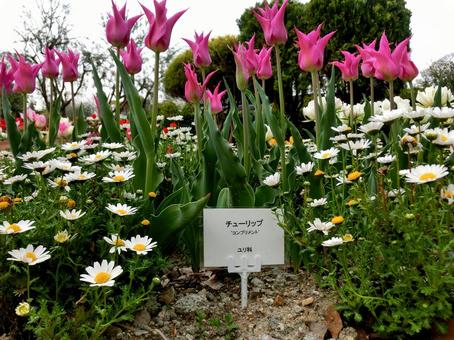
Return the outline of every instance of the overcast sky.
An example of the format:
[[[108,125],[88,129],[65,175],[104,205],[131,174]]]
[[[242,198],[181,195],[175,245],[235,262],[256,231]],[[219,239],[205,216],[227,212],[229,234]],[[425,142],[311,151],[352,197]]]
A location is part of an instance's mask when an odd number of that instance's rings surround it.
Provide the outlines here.
[[[412,50],[412,57],[416,64],[421,70],[429,66],[431,62],[447,54],[454,52],[454,40],[451,35],[454,15],[454,0],[407,0],[407,6],[412,12],[411,28],[413,33],[411,44]],[[189,8],[176,25],[172,39],[171,45],[186,46],[181,40],[182,37],[192,38],[194,30],[206,32],[212,30],[212,36],[238,33],[236,20],[243,13],[244,9],[255,5],[256,0],[193,0],[189,1],[177,0],[167,0],[168,11],[170,15],[181,9]],[[70,18],[73,25],[73,34],[78,37],[88,37],[92,39],[98,36],[104,38],[104,33],[100,25],[102,16],[111,11],[111,0],[70,0],[72,10]],[[21,14],[24,6],[32,6],[36,0],[0,0],[2,15],[0,22],[0,50],[6,50],[18,47],[14,43],[18,38],[14,30],[21,27]],[[132,0],[128,2],[128,17],[142,12],[137,1]],[[143,0],[143,3],[155,11],[151,0]],[[124,0],[117,0],[118,3],[123,4]]]

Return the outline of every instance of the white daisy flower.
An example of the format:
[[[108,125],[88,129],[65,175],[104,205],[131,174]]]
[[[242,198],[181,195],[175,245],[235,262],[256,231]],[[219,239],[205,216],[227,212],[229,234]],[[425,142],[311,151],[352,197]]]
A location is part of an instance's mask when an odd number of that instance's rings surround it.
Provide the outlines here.
[[[310,172],[312,171],[315,164],[313,162],[310,162],[306,163],[302,163],[298,166],[295,167],[295,168],[297,175],[301,175],[305,173]]]
[[[337,135],[333,137],[330,137],[330,140],[334,142],[338,142],[347,141],[348,139],[346,135]]]
[[[184,117],[182,115],[179,115],[175,116],[167,117],[166,119],[170,121],[182,121]]]
[[[372,121],[359,127],[359,130],[362,132],[367,134],[368,133],[380,131],[384,124],[384,123],[380,121]]]
[[[267,185],[268,186],[275,186],[279,184],[280,180],[280,174],[281,173],[277,172],[275,174],[268,176],[263,180],[263,184]]]
[[[50,148],[50,149],[34,151],[27,152],[23,154],[18,156],[18,158],[24,161],[24,162],[37,161],[39,160],[48,154],[53,152],[56,149],[54,148]]]
[[[430,124],[431,123],[429,123],[419,126],[413,125],[409,128],[404,128],[404,132],[409,133],[407,134],[413,135],[421,133],[425,131],[426,131]]]
[[[95,262],[93,266],[86,267],[86,272],[89,274],[81,274],[80,279],[82,281],[90,283],[90,286],[107,286],[112,287],[115,283],[114,279],[120,275],[123,271],[120,265],[115,267],[114,261],[107,262],[107,260],[103,260],[101,264],[99,262]]]
[[[453,109],[446,107],[442,107],[441,109],[437,107],[435,107],[432,111],[431,115],[435,118],[444,120],[449,118],[454,117],[454,109]]]
[[[85,181],[95,177],[96,176],[95,173],[89,172],[73,172],[75,173],[70,173],[65,175],[64,178],[67,182],[78,181]]]
[[[66,229],[65,230],[57,232],[54,236],[54,240],[59,243],[64,243],[69,240],[70,236],[70,235]]]
[[[431,109],[418,108],[416,111],[405,112],[404,115],[405,118],[415,120],[413,121],[418,121],[422,120],[427,117],[431,115]]]
[[[176,152],[174,153],[167,153],[166,152],[165,157],[171,159],[178,158],[182,155],[181,154],[180,152]]]
[[[366,139],[359,139],[361,140],[353,141],[348,141],[347,143],[343,143],[339,145],[342,149],[349,151],[351,150],[354,155],[358,154],[357,153],[357,150],[363,150],[369,148],[371,144],[371,141]]]
[[[434,105],[434,101],[436,93],[438,89],[438,88],[434,86],[429,86],[431,87],[426,87],[423,92],[418,92],[416,99],[422,106],[427,107],[431,107]],[[453,96],[450,90],[446,87],[442,87],[441,90],[441,105],[443,106],[447,105],[447,103],[452,101],[453,100]]]
[[[118,161],[131,161],[137,158],[137,152],[125,151],[123,152],[113,152],[112,154],[115,160]]]
[[[22,233],[29,230],[33,229],[36,227],[32,224],[36,223],[34,221],[26,220],[22,220],[18,222],[10,224],[9,222],[5,221],[4,220],[3,225],[0,226],[0,234],[15,234]]]
[[[439,179],[448,175],[449,173],[447,168],[443,165],[436,164],[434,165],[421,165],[411,169],[406,175],[406,181],[410,183],[422,184],[435,181]]]
[[[322,150],[318,152],[315,153],[314,156],[317,159],[329,159],[337,156],[340,150],[333,147],[331,148],[326,150]]]
[[[60,209],[60,216],[67,220],[76,220],[80,218],[86,214],[86,212],[82,212],[81,210],[72,209],[74,210],[69,210],[61,211]]]
[[[108,237],[103,237],[104,240],[109,244],[113,246],[113,247],[110,248],[109,253],[114,253],[116,250],[119,255],[121,252],[122,251],[127,251],[127,247],[125,245],[125,241],[120,238],[119,238],[117,234],[112,234],[110,238]]]
[[[307,223],[311,226],[307,229],[308,232],[317,231],[321,231],[326,235],[328,235],[329,230],[333,228],[335,225],[331,222],[323,222],[318,218],[317,218],[312,222]]]
[[[57,169],[68,172],[79,172],[81,171],[81,167],[79,166],[74,166],[73,163],[70,162],[65,160],[66,161],[58,160],[54,160],[50,162],[52,163],[51,164]]]
[[[126,205],[128,204],[123,204],[117,203],[116,205],[110,204],[107,205],[106,209],[113,213],[118,215],[121,216],[126,216],[135,214],[137,212],[138,208],[133,207]]]
[[[327,203],[327,199],[325,198],[321,198],[319,199],[314,199],[309,205],[312,207],[317,207],[325,205]]]
[[[397,109],[389,111],[385,111],[380,115],[375,115],[369,118],[369,121],[373,122],[377,122],[388,123],[393,121],[402,117],[404,111],[400,109]]]
[[[449,131],[447,128],[442,129],[438,128],[434,129],[437,134],[437,138],[431,141],[434,145],[435,144],[443,146],[449,146],[453,144],[454,144],[454,130]]]
[[[331,127],[332,130],[338,133],[343,133],[348,132],[352,130],[351,127],[345,124],[342,124],[342,125],[335,127]]]
[[[80,140],[82,141],[75,141],[66,143],[61,146],[62,150],[67,151],[75,151],[83,148],[87,143],[85,140]]]
[[[70,190],[69,183],[65,178],[59,177],[61,178],[56,178],[52,180],[50,179],[48,179],[48,181],[49,185],[53,188],[62,188],[66,191],[69,192]]]
[[[97,152],[97,153],[82,157],[80,160],[85,163],[89,164],[93,164],[99,162],[100,162],[108,158],[111,154],[111,152],[109,151],[104,150]]]
[[[24,175],[19,175],[13,176],[3,181],[3,183],[7,185],[11,185],[17,182],[20,182],[25,180],[28,176],[27,174],[22,174]]]
[[[393,162],[397,158],[394,155],[388,154],[387,155],[380,157],[377,158],[377,162],[381,164],[388,164]]]
[[[113,171],[133,171],[133,167],[131,165],[127,165],[115,164],[111,163],[106,165],[107,168]]]
[[[29,265],[34,265],[43,262],[47,260],[51,257],[48,252],[46,248],[41,245],[34,249],[33,245],[29,244],[26,248],[22,248],[13,250],[8,252],[12,257],[6,259],[8,260],[21,262],[26,263]]]
[[[135,176],[132,171],[133,170],[127,170],[125,171],[115,171],[109,172],[109,177],[103,177],[103,182],[110,183],[121,183],[126,181],[134,177]]]
[[[123,144],[119,143],[102,143],[102,145],[101,146],[108,149],[116,149],[123,148],[124,146]]]
[[[49,162],[37,161],[23,164],[23,168],[40,172],[44,171],[49,165]]]
[[[343,239],[340,237],[332,237],[331,239],[323,241],[322,244],[322,246],[326,247],[330,247],[340,245],[344,243]]]
[[[450,184],[445,188],[441,189],[440,195],[442,199],[447,200],[449,205],[453,204],[454,202],[454,184]]]
[[[139,255],[145,255],[149,252],[152,251],[153,248],[157,246],[157,242],[152,242],[152,238],[148,238],[148,236],[140,237],[142,236],[138,235],[134,237],[133,236],[130,240],[126,240],[125,245],[130,250],[134,251]]]

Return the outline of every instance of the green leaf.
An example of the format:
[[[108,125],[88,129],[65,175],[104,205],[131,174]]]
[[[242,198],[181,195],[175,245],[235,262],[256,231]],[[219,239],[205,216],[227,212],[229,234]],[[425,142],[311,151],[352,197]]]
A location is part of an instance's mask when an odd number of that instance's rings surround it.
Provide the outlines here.
[[[439,85],[435,94],[434,99],[434,107],[438,107],[441,108],[442,106],[441,90],[441,86]]]
[[[279,194],[279,190],[268,186],[262,185],[256,189],[255,196],[255,206],[258,207],[268,207],[274,204],[276,198]]]
[[[326,110],[322,113],[321,120],[321,127],[320,148],[325,149],[329,148],[332,144],[330,138],[333,134],[331,127],[336,126],[336,120],[335,97],[335,70],[334,65],[332,68],[331,77],[328,85],[326,99]]]
[[[290,129],[290,132],[293,138],[294,144],[293,144],[297,152],[298,158],[301,163],[305,163],[310,161],[313,159],[312,158],[310,154],[304,144],[300,133],[296,127],[292,122],[288,120],[287,123]]]
[[[151,235],[161,249],[165,250],[170,246],[175,244],[178,234],[202,211],[209,199],[209,194],[199,200],[185,204],[177,204],[171,205],[164,209],[160,214],[151,216],[150,218],[151,226],[150,231]]]
[[[228,187],[224,187],[219,193],[217,201],[216,208],[231,208],[233,207],[231,191],[230,190]]]
[[[11,151],[15,157],[18,155],[21,138],[21,134],[16,124],[15,118],[12,115],[9,101],[8,100],[5,89],[3,87],[2,96],[2,101],[3,111],[6,123],[7,135],[8,140]]]
[[[97,97],[99,101],[100,107],[100,117],[109,137],[110,141],[115,142],[122,142],[123,140],[119,127],[115,120],[108,103],[107,98],[103,90],[101,81],[98,74],[97,70],[93,62],[91,63],[93,70],[93,77],[95,86],[97,90]]]
[[[56,138],[58,134],[58,129],[61,117],[60,113],[61,105],[61,94],[54,103],[51,114],[51,119],[49,127],[49,146],[53,146],[55,143]]]

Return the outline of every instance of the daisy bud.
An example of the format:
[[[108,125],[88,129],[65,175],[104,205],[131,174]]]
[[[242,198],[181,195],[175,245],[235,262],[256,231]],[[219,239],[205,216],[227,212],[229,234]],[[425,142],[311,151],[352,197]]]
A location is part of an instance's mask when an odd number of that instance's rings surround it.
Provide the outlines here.
[[[76,201],[72,199],[69,199],[67,202],[67,207],[70,208],[70,209],[75,207],[76,205]]]
[[[86,202],[88,204],[92,204],[93,202],[93,200],[91,199],[87,199]]]
[[[1,201],[3,202],[0,202],[0,210],[3,210],[8,208],[9,206],[9,202],[5,201]]]
[[[155,198],[157,196],[156,192],[152,192],[154,191],[148,193],[149,198]]]
[[[26,302],[22,302],[16,307],[15,312],[18,316],[25,316],[29,314],[30,310],[30,305]]]
[[[145,226],[149,226],[150,225],[150,221],[148,219],[144,219],[141,221],[141,225]]]
[[[60,196],[59,200],[60,202],[64,202],[68,201],[68,197],[63,195],[61,196]]]
[[[406,215],[405,213],[405,218],[408,220],[413,220],[415,217],[415,215],[411,213],[407,213]]]
[[[152,281],[153,286],[161,285],[160,284],[161,282],[159,278],[158,277],[154,277]]]

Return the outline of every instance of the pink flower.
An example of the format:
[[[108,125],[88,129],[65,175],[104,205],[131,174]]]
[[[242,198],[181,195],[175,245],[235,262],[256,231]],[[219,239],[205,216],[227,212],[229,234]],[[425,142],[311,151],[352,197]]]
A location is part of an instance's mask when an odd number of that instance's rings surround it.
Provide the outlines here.
[[[68,118],[61,118],[59,124],[58,131],[57,135],[60,137],[67,137],[71,135],[73,131],[74,127],[71,123]]]
[[[128,73],[132,75],[136,74],[140,72],[142,68],[142,62],[141,53],[143,48],[138,48],[133,39],[131,39],[127,47],[126,51],[120,49],[120,53],[124,63],[126,69]]]
[[[68,49],[68,53],[56,51],[59,57],[62,64],[63,72],[62,70],[63,80],[65,82],[73,82],[77,80],[78,76],[78,66],[79,56],[81,56],[77,53],[75,53],[70,49]]]
[[[238,44],[233,51],[236,68],[236,80],[237,86],[240,91],[245,91],[248,86],[248,82],[251,75],[249,71],[250,65],[247,59],[247,51],[246,47],[242,44]]]
[[[405,50],[402,57],[401,66],[401,70],[399,76],[401,80],[409,82],[416,78],[419,73],[419,70],[410,58],[409,54],[407,50]]]
[[[264,1],[265,8],[258,8],[256,12],[253,13],[260,24],[264,33],[266,43],[270,46],[277,44],[283,44],[287,41],[288,37],[287,31],[284,22],[284,16],[286,7],[288,3],[288,0],[285,0],[280,9],[278,6],[278,1],[276,0],[271,8],[269,6],[266,0]]]
[[[376,40],[375,39],[368,45],[364,43],[363,44],[363,48],[356,44],[356,47],[362,59],[361,68],[362,73],[364,77],[369,78],[374,77],[375,73],[374,63],[375,59],[372,54],[372,51],[375,51]]]
[[[401,68],[401,64],[404,52],[406,51],[409,40],[409,38],[405,39],[397,45],[392,53],[389,44],[388,40],[384,32],[380,40],[379,51],[371,51],[371,52],[375,59],[374,61],[375,75],[376,78],[381,80],[390,81],[395,80],[399,76]]]
[[[357,56],[348,52],[349,51],[341,51],[345,59],[344,62],[335,61],[330,63],[339,68],[342,74],[342,79],[345,81],[349,81],[358,79],[358,68],[361,58],[359,55]]]
[[[112,0],[113,16],[108,14],[109,18],[106,25],[106,36],[109,43],[115,47],[120,48],[124,48],[128,43],[130,38],[130,34],[133,27],[137,21],[142,15],[138,15],[126,20],[126,3],[119,11],[115,4]]]
[[[303,33],[295,28],[295,31],[299,40],[296,42],[300,49],[298,56],[298,62],[299,66],[303,71],[310,72],[318,71],[322,69],[324,61],[324,50],[329,40],[336,32],[331,32],[324,36],[325,37],[320,38],[320,34],[322,26],[321,23],[316,29],[307,34]]]
[[[260,52],[258,56],[259,66],[256,74],[258,78],[263,80],[271,78],[273,74],[271,59],[272,47],[268,49],[267,48],[263,47]]]
[[[46,47],[45,50],[45,59],[42,65],[42,69],[41,70],[43,77],[53,79],[58,77],[59,73],[59,68],[60,60],[55,58],[55,51]]]
[[[167,18],[166,0],[159,2],[155,0],[154,1],[155,10],[156,14],[155,15],[146,7],[141,4],[141,5],[150,24],[150,27],[148,33],[145,38],[145,45],[152,50],[156,52],[162,52],[167,50],[169,46],[171,37],[172,30],[177,20],[183,15],[186,10],[181,11],[169,18]]]
[[[207,84],[216,71],[209,73],[205,80],[203,84],[198,83],[197,75],[193,68],[191,64],[184,64],[185,74],[186,78],[185,89],[185,96],[186,100],[190,103],[199,103],[203,96]]]
[[[211,32],[210,32],[204,37],[203,33],[199,35],[195,32],[195,39],[196,40],[192,41],[188,39],[182,39],[187,42],[190,47],[192,51],[193,57],[193,62],[196,67],[206,67],[210,65],[212,61],[209,51],[208,45],[209,39]]]
[[[247,46],[247,48],[245,54],[246,58],[246,62],[245,64],[248,72],[251,76],[256,74],[257,71],[259,66],[258,54],[256,53],[257,51],[254,46],[255,44],[255,33],[250,40],[246,42]]]
[[[24,57],[18,54],[19,60],[18,62],[11,57],[9,58],[12,70],[15,70],[13,75],[14,79],[13,93],[30,93],[34,92],[36,85],[36,78],[40,69],[43,64],[36,64],[34,65],[27,62]]]
[[[39,129],[45,128],[46,126],[47,121],[45,115],[41,114],[37,114],[35,111],[30,108],[28,108],[27,111],[27,119],[35,123],[35,127]],[[22,118],[23,117],[23,113],[21,113]]]
[[[207,99],[209,100],[211,111],[214,114],[218,113],[222,111],[222,97],[226,94],[227,90],[225,90],[219,93],[219,88],[220,84],[219,82],[213,93],[209,90],[206,90],[205,94]]]
[[[2,56],[2,59],[0,63],[0,94],[2,91],[4,87],[7,94],[11,91],[11,86],[14,78],[13,73],[14,75],[14,71],[10,68],[8,71],[6,62],[4,60],[4,56]]]

